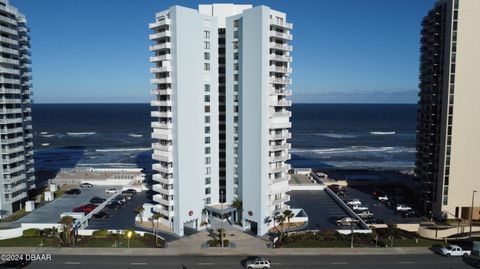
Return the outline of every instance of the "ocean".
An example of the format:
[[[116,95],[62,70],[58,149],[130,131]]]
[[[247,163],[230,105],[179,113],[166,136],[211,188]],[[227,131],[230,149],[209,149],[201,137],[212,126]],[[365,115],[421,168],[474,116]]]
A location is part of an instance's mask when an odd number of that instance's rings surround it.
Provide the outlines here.
[[[330,104],[293,104],[292,109],[292,151],[292,158],[290,162],[293,167],[379,168],[409,169],[414,166],[415,148],[416,105]],[[149,104],[33,104],[32,108],[35,164],[38,170],[54,170],[78,166],[91,167],[138,167],[150,169],[152,164],[150,148],[151,143],[150,108]]]

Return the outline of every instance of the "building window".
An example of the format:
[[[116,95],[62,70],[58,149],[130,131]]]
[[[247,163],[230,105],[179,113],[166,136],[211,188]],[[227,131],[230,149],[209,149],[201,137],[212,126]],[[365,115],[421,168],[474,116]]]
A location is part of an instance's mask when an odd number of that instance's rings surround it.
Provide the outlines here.
[[[234,92],[238,92],[238,85],[234,85]]]
[[[238,95],[234,95],[234,102],[238,102],[239,98],[238,100]]]
[[[205,179],[205,183],[206,185],[211,184],[211,179],[212,178],[208,177],[206,178]]]
[[[206,92],[210,92],[210,85],[209,84],[205,84],[204,87],[204,91]]]
[[[239,20],[234,20],[234,27],[239,27]]]
[[[238,70],[239,68],[239,67],[238,63],[235,63],[234,66],[234,70]]]
[[[233,43],[233,47],[234,49],[238,49],[239,45],[238,47],[238,41],[234,41]]]
[[[206,174],[209,175],[211,174],[211,167],[206,167]]]
[[[210,116],[205,116],[205,123],[210,123]]]
[[[204,44],[204,49],[210,49],[210,42],[205,41]]]
[[[238,195],[238,189],[239,188],[235,187],[233,189],[235,195]]]
[[[211,157],[205,157],[205,164],[210,164],[211,162]]]
[[[205,188],[205,194],[207,195],[211,193],[211,188]]]
[[[205,147],[205,154],[210,154],[211,150],[210,147]]]
[[[205,144],[210,144],[210,137],[205,137],[205,138],[204,141],[205,139]]]
[[[234,31],[234,38],[238,38],[238,31]]]
[[[205,95],[204,98],[205,103],[206,102],[210,102],[210,95]]]
[[[239,74],[234,74],[234,81],[238,81],[239,76],[237,75]]]
[[[238,54],[236,51],[234,54],[234,60],[238,60]]]
[[[204,70],[206,71],[210,71],[210,64],[208,63],[204,63]]]
[[[210,60],[210,53],[209,52],[205,52],[204,55],[204,59],[206,60]]]
[[[204,111],[207,113],[211,112],[210,111],[210,106],[205,106]]]
[[[204,37],[207,39],[211,38],[210,37],[210,31],[205,30],[204,33]]]
[[[205,134],[209,134],[210,132],[210,126],[206,126],[205,129]]]
[[[211,198],[209,197],[205,199],[205,203],[208,205],[209,204],[211,204]]]

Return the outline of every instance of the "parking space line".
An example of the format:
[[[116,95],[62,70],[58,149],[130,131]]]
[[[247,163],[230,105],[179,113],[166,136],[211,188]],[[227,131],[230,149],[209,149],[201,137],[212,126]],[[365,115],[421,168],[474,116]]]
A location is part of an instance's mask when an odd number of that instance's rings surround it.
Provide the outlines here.
[[[147,263],[130,263],[130,265],[147,265]]]
[[[201,263],[197,263],[197,265],[213,265],[216,263],[213,263],[209,262],[211,263],[203,262]]]
[[[78,265],[82,263],[80,262],[65,262],[65,264],[70,265]]]
[[[345,262],[333,262],[330,264],[335,265],[346,265],[349,263]]]

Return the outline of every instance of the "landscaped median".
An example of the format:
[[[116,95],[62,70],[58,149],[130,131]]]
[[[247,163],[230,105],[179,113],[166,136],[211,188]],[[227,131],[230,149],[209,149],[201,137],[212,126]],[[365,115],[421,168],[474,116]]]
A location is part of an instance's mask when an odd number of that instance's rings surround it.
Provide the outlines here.
[[[84,235],[77,235],[61,232],[56,229],[45,229],[41,230],[37,229],[28,229],[23,231],[23,235],[20,237],[2,240],[0,240],[0,247],[79,247],[136,248],[161,248],[165,247],[165,241],[162,239],[148,233],[141,234],[131,230],[127,230],[122,233],[116,233],[106,230],[100,230],[92,232],[90,236]]]

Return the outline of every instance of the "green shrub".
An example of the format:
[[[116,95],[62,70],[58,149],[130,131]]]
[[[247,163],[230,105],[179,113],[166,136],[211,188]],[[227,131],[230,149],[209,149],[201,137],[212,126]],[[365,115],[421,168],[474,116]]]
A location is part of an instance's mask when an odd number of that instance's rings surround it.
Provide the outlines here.
[[[39,229],[31,228],[32,229],[27,229],[23,231],[23,237],[40,237],[41,234]]]
[[[101,229],[96,231],[95,230],[92,234],[92,237],[95,238],[107,238],[111,235],[110,232],[106,229]]]
[[[143,237],[145,241],[150,242],[157,242],[156,247],[165,247],[165,241],[162,239],[157,237],[157,239],[155,239],[155,236],[151,234],[147,233],[144,233]]]

